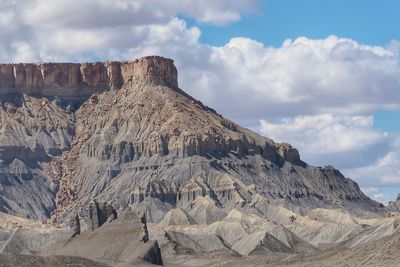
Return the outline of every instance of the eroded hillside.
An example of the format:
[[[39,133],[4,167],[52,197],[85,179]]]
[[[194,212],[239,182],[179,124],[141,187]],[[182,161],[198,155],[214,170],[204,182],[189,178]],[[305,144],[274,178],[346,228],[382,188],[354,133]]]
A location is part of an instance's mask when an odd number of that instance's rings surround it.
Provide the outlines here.
[[[310,208],[342,208],[356,214],[374,216],[384,211],[382,206],[366,197],[360,190],[357,184],[332,167],[313,167],[302,161],[297,150],[289,145],[276,143],[226,119],[179,89],[177,82],[177,72],[172,60],[156,57],[147,57],[135,61],[76,64],[35,64],[0,65],[0,89],[2,101],[1,132],[0,136],[2,167],[1,191],[2,211],[34,218],[44,219],[53,213],[53,220],[63,221],[66,216],[79,210],[95,198],[105,199],[118,208],[133,206],[138,213],[147,211],[150,221],[159,222],[170,209],[178,207],[187,209],[197,196],[210,197],[227,213],[233,209],[247,210],[263,215],[266,203],[280,204],[301,214]]]

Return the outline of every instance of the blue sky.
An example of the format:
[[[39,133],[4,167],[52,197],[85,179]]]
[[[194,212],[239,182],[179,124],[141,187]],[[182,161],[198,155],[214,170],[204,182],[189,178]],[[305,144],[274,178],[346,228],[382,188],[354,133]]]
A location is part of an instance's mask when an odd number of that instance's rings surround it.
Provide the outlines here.
[[[384,203],[395,198],[400,189],[400,32],[399,1],[345,0],[184,0],[83,0],[79,1],[61,0],[1,0],[0,5],[0,62],[21,62],[56,61],[80,62],[106,60],[127,60],[153,54],[173,58],[178,69],[180,87],[190,94],[229,118],[279,142],[289,142],[300,150],[303,159],[313,165],[332,165],[359,183],[364,192],[373,198]]]
[[[192,19],[187,19],[189,25],[198,25],[202,32],[200,40],[205,43],[212,45],[219,46],[226,44],[231,38],[240,36],[250,38],[272,46],[279,47],[288,38],[294,39],[300,36],[306,36],[314,39],[325,38],[331,35],[350,38],[364,44],[386,46],[395,40],[400,40],[400,18],[399,14],[400,6],[400,1],[394,0],[377,1],[369,0],[305,0],[301,1],[295,0],[265,0],[260,2],[260,9],[254,13],[244,15],[241,21],[220,27],[207,23],[198,23]],[[374,127],[382,129],[389,132],[400,131],[400,111],[392,110],[380,110],[374,113]]]
[[[260,2],[261,8],[256,14],[245,15],[241,21],[233,24],[218,27],[204,23],[197,23],[192,19],[188,19],[189,24],[198,26],[202,29],[201,42],[219,46],[225,44],[233,37],[242,36],[257,40],[267,45],[278,47],[288,38],[295,38],[299,36],[306,36],[310,38],[325,38],[330,35],[334,35],[351,38],[365,44],[385,46],[396,40],[400,40],[400,31],[398,27],[400,23],[400,17],[398,13],[400,9],[400,2],[395,0],[381,1],[383,2],[359,0],[348,1],[344,0],[307,0],[303,1],[289,0],[265,0]],[[375,119],[374,126],[389,131],[400,131],[400,112],[383,110],[374,115]]]
[[[351,38],[365,44],[376,45],[387,45],[393,40],[400,40],[400,33],[398,27],[400,23],[400,17],[398,13],[400,9],[400,2],[395,0],[376,1],[372,0],[301,0],[265,0],[260,2],[260,9],[255,14],[245,15],[241,21],[224,27],[217,27],[200,23],[202,31],[201,41],[214,45],[222,45],[228,42],[230,38],[237,36],[245,36],[260,41],[267,45],[280,46],[285,39],[306,36],[313,39],[324,38],[330,35]]]
[[[400,112],[395,110],[381,110],[374,113],[374,126],[375,128],[379,128],[389,132],[399,132],[400,130]]]

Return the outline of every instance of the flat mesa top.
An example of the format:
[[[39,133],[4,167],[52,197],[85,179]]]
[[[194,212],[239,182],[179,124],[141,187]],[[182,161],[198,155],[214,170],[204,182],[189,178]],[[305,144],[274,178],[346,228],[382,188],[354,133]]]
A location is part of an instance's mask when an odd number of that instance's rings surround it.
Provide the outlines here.
[[[29,63],[7,64],[0,64],[0,95],[15,93],[22,93],[46,96],[56,95],[58,96],[89,95],[93,93],[100,92],[110,89],[118,89],[125,85],[132,85],[132,83],[143,82],[153,84],[159,84],[169,86],[174,88],[178,88],[177,75],[177,70],[172,59],[156,56],[149,56],[129,61],[111,61],[87,63]]]

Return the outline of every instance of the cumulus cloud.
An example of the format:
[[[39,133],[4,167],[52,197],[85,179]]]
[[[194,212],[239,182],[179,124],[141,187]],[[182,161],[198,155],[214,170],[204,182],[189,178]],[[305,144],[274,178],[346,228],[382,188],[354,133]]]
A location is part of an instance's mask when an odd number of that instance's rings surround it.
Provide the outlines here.
[[[45,0],[25,1],[5,0],[0,3],[0,47],[8,52],[0,54],[0,61],[6,62],[31,61],[47,61],[64,60],[75,61],[99,59],[120,59],[122,55],[131,57],[137,54],[137,49],[157,43],[160,48],[164,43],[182,45],[191,44],[198,41],[199,31],[197,27],[187,28],[183,19],[177,19],[178,14],[192,18],[201,23],[226,24],[241,20],[241,13],[254,12],[258,4],[257,0],[232,1],[228,0],[197,1],[191,0],[185,1],[137,0],[118,0],[114,1],[102,0],[86,0],[78,1],[56,0]],[[26,54],[27,49],[36,51],[35,57]],[[21,44],[30,45],[21,51]]]
[[[201,22],[220,23],[229,23],[240,19],[241,12],[251,11],[258,5],[256,0],[238,1],[186,1],[134,0],[100,1],[86,0],[75,2],[63,0],[50,0],[23,1],[6,0],[0,4],[0,12],[5,14],[0,21],[0,51],[8,51],[0,54],[0,61],[7,62],[34,61],[78,61],[127,59],[150,54],[158,54],[174,58],[180,70],[181,87],[208,104],[217,108],[222,114],[246,124],[255,126],[260,119],[267,118],[330,113],[349,114],[368,114],[379,108],[400,108],[400,84],[399,47],[394,41],[388,48],[364,45],[348,39],[331,36],[325,39],[314,40],[303,37],[285,41],[281,47],[274,48],[247,38],[234,38],[224,46],[214,47],[199,42],[200,31],[198,27],[188,27],[184,20],[175,17],[180,14],[191,17]]]
[[[303,158],[307,161],[317,165],[332,164],[341,168],[354,168],[371,164],[381,156],[388,150],[392,140],[389,134],[373,128],[373,116],[349,116],[343,115],[321,114],[322,115],[304,116],[298,116],[294,118],[287,118],[274,122],[261,120],[260,132],[265,135],[277,141],[283,141],[288,142],[299,148],[302,153]]]
[[[74,2],[63,0],[46,0],[26,1],[5,0],[0,3],[0,51],[7,51],[0,54],[0,61],[7,62],[32,61],[79,61],[125,59],[154,53],[174,58],[180,70],[181,87],[229,117],[254,126],[263,118],[288,117],[329,113],[342,114],[369,114],[379,108],[400,108],[400,83],[399,46],[395,41],[387,48],[360,44],[353,40],[331,36],[325,39],[315,40],[302,37],[285,41],[281,47],[274,48],[247,38],[233,38],[225,46],[213,47],[199,42],[200,31],[198,27],[188,27],[184,20],[176,17],[180,14],[194,18],[200,22],[221,23],[230,23],[240,19],[242,12],[251,11],[257,6],[257,0],[236,1],[220,0],[200,1],[120,0],[85,0]]]
[[[241,19],[241,13],[246,12],[254,12],[258,4],[256,0],[205,0],[201,1],[191,0],[187,0],[183,1],[175,0],[164,1],[160,0],[116,0],[112,1],[106,0],[83,0],[79,1],[59,0],[35,0],[30,6],[31,8],[25,10],[24,19],[28,24],[50,27],[89,28],[94,28],[127,25],[140,25],[166,22],[172,17],[181,14],[191,17],[201,22],[216,24],[225,24],[234,22]]]
[[[235,118],[240,118],[244,120],[249,118],[260,119],[264,117],[291,117],[299,115],[308,115],[328,113],[351,114],[368,114],[379,108],[400,108],[400,69],[398,57],[393,51],[380,47],[369,46],[360,44],[352,40],[331,36],[325,39],[313,40],[303,37],[287,41],[279,48],[268,47],[256,41],[245,38],[235,38],[223,47],[213,47],[207,68],[210,72],[207,77],[196,80],[190,79],[190,84],[194,94],[201,98],[202,89],[206,84],[215,89],[208,93],[209,99],[205,100],[216,107],[221,99],[225,99],[228,104],[222,107],[222,113]]]
[[[0,61],[7,62],[32,61],[57,61],[61,60],[76,61],[89,61],[95,59],[119,59],[123,56],[133,57],[129,50],[135,49],[156,43],[161,46],[165,43],[173,44],[177,43],[186,44],[196,42],[200,33],[197,27],[188,28],[183,20],[173,16],[181,12],[168,6],[163,1],[152,1],[153,9],[147,1],[100,1],[86,0],[75,2],[61,0],[47,1],[49,0],[25,1],[6,0],[0,4],[0,48],[8,52],[0,54]],[[228,13],[229,7],[222,5],[209,7],[216,8],[215,12],[225,7]],[[25,53],[29,50],[36,52],[35,56]],[[245,1],[251,7],[252,1]],[[233,11],[235,6],[230,7]]]
[[[326,153],[345,152],[354,150],[365,149],[370,145],[374,144],[386,136],[378,131],[371,128],[373,124],[373,116],[334,116],[330,114],[323,114],[312,116],[303,116],[292,118],[287,118],[277,123],[272,123],[261,119],[261,132],[270,137],[278,141],[282,141],[289,140],[304,150],[314,153]]]

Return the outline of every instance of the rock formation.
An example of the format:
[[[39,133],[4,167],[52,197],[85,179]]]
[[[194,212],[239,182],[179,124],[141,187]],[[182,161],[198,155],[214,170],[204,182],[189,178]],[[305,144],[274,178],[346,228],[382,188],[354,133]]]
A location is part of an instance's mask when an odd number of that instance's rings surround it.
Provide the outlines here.
[[[400,194],[398,194],[397,199],[394,201],[390,201],[387,206],[389,211],[394,212],[400,212]]]
[[[104,201],[93,200],[89,205],[88,216],[87,218],[89,227],[92,231],[98,228],[108,221],[109,221],[113,220],[117,218],[117,213],[113,207],[111,205]]]
[[[387,237],[399,231],[400,217],[394,213],[387,217],[387,210],[398,211],[398,201],[390,203],[388,209],[364,195],[356,183],[331,166],[313,167],[302,161],[298,150],[285,143],[276,143],[228,120],[179,89],[177,81],[177,72],[172,60],[159,57],[146,57],[132,61],[76,64],[70,63],[0,64],[0,248],[4,251],[20,255],[13,258],[0,254],[0,259],[17,265],[38,262],[48,266],[65,261],[96,266],[128,266],[152,263],[182,266],[189,265],[250,266],[292,264],[291,259],[319,264],[318,255],[328,249],[326,257],[335,260],[344,253],[334,250],[344,245],[358,255],[363,255],[356,248],[368,249],[375,244],[397,244]],[[22,219],[7,215],[3,221],[1,212],[55,223],[70,224],[72,232],[55,228],[37,229],[30,222],[28,229],[18,229]],[[390,247],[373,256],[375,263]],[[393,260],[383,257],[389,265]],[[21,254],[35,255],[30,257]]]
[[[339,207],[369,216],[382,213],[384,209],[361,192],[357,184],[332,167],[313,167],[303,162],[297,150],[288,144],[280,144],[233,123],[180,90],[177,83],[177,72],[172,60],[159,57],[146,57],[134,61],[75,64],[70,63],[10,64],[0,64],[0,98],[2,102],[0,140],[1,175],[0,186],[0,211],[41,219],[47,218],[51,212],[54,221],[63,221],[96,198],[104,199],[119,209],[131,204],[139,214],[145,213],[149,222],[159,222],[170,209],[179,208],[186,210],[197,197],[207,197],[222,207],[225,212],[238,208],[263,210],[257,203],[282,203],[288,208],[302,213],[310,208],[325,207]]]
[[[112,266],[136,266],[145,263],[150,263],[158,265],[163,265],[163,260],[160,248],[157,241],[148,239],[145,243],[142,239],[143,233],[142,229],[143,225],[140,219],[130,210],[126,209],[114,220],[97,228],[92,231],[87,231],[82,233],[74,239],[61,239],[41,254],[45,256],[59,255],[88,258],[94,260],[103,262]]]
[[[141,240],[141,241],[145,242],[145,243],[149,241],[149,234],[148,230],[147,223],[146,215],[144,213],[140,218],[141,223],[143,224],[143,229],[142,227],[143,232],[143,236]]]
[[[124,85],[132,86],[139,83],[150,83],[156,85],[166,85],[174,88],[177,87],[177,71],[173,64],[173,60],[157,57],[147,57],[133,61],[121,62],[102,62],[78,64],[70,63],[50,63],[28,64],[0,64],[0,94],[3,95],[21,93],[35,96],[56,97],[66,100],[85,100],[95,93],[101,93],[107,90],[119,89]]]
[[[72,216],[72,217],[69,224],[71,232],[72,232],[71,237],[72,238],[73,238],[80,234],[81,232],[80,218],[78,214],[74,215],[76,216]]]

